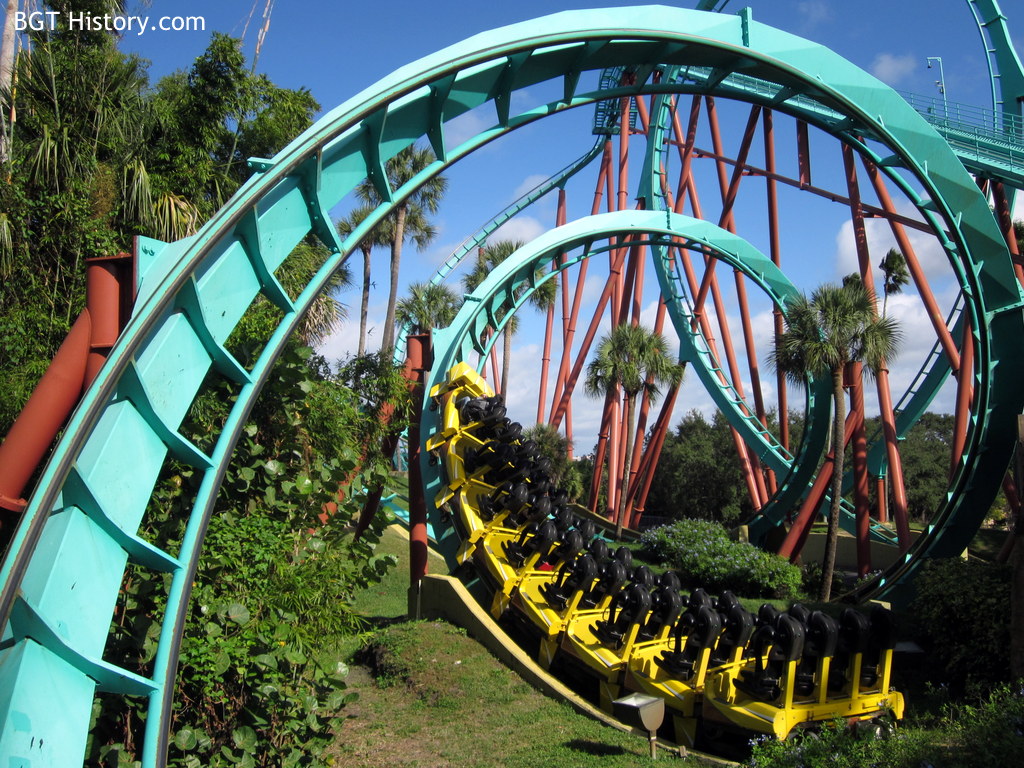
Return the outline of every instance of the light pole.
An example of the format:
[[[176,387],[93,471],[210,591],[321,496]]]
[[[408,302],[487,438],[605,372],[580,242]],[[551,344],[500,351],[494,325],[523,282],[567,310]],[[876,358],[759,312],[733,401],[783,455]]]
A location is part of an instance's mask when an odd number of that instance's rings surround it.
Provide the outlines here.
[[[928,68],[931,69],[936,62],[939,70],[939,79],[935,81],[943,100],[943,115],[944,119],[948,120],[948,105],[942,59],[942,57],[927,57],[926,59]]]

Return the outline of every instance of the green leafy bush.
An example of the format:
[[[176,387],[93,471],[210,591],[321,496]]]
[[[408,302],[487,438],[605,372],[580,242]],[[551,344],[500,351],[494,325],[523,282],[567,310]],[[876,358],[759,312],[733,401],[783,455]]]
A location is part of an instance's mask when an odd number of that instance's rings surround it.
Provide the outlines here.
[[[723,527],[717,523],[698,520],[680,520],[672,524],[652,529],[644,533],[640,539],[642,553],[646,558],[678,570],[688,587],[702,587],[710,592],[730,590],[747,597],[787,598],[799,596],[802,576],[799,568],[776,556],[747,543],[732,541]]]
[[[179,768],[234,766],[321,766],[343,706],[354,697],[343,683],[346,671],[333,641],[363,627],[350,604],[355,591],[379,580],[395,560],[373,551],[385,522],[379,517],[357,541],[350,525],[365,501],[361,488],[387,478],[387,467],[360,442],[358,398],[318,375],[307,348],[289,347],[283,354],[232,456],[207,533],[192,587],[192,599],[181,648],[171,728],[170,765]],[[123,607],[108,656],[144,674],[152,664],[159,627],[149,616],[161,615],[167,578],[136,568],[123,583]],[[117,698],[98,706],[91,758],[100,765],[129,765],[137,758],[138,726],[144,716],[144,702]],[[202,476],[180,465],[156,490],[149,517],[154,527],[147,535],[165,545],[178,539]],[[214,387],[193,410],[188,428],[198,441],[204,431],[215,431],[231,391]],[[316,423],[316,442],[310,432],[312,391],[320,391],[319,404],[331,399],[339,407],[321,412]],[[363,381],[363,396],[372,392],[373,381]],[[343,486],[360,490],[338,496]]]
[[[796,733],[784,742],[768,737],[753,741],[751,756],[744,764],[750,768],[890,768],[938,768],[942,763],[936,760],[935,753],[939,751],[930,741],[927,732],[916,730],[890,731],[891,723],[882,723],[878,729],[889,734],[883,739],[851,728],[842,719],[826,724],[818,730]]]
[[[980,561],[954,558],[931,561],[925,564],[915,581],[916,597],[908,609],[917,638],[930,654],[930,668],[941,671],[942,682],[962,691],[971,682],[986,685],[1006,680],[1009,663],[1010,629],[1009,625],[1010,583],[1011,569],[1007,566]]]
[[[976,705],[947,705],[935,726],[925,729],[911,725],[896,729],[891,722],[869,723],[867,729],[853,730],[842,720],[827,724],[819,730],[796,734],[784,742],[765,738],[752,743],[751,757],[744,764],[750,768],[953,768],[987,768],[1019,764],[1024,744],[1024,690],[1003,685]]]

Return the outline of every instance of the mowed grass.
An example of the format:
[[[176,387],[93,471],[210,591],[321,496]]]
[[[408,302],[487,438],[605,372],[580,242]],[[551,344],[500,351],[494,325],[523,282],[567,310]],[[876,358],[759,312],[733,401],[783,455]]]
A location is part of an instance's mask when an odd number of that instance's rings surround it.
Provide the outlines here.
[[[612,768],[664,765],[665,753],[652,765],[646,739],[613,729],[537,692],[461,629],[441,621],[406,621],[408,578],[408,540],[401,528],[386,529],[377,552],[395,555],[398,562],[381,583],[369,587],[354,597],[353,605],[372,628],[348,640],[341,651],[349,660],[348,690],[360,695],[341,712],[343,723],[326,757],[338,768],[389,768],[396,766],[479,768],[498,766],[508,768]],[[442,559],[432,556],[428,568],[438,572],[446,571]],[[701,765],[694,760],[671,757],[673,766]]]
[[[538,693],[459,628],[433,621],[395,624],[378,633],[360,657],[370,668],[350,680],[350,688],[359,692],[359,700],[347,706],[336,743],[328,754],[334,765],[367,768],[406,766],[477,768],[500,766],[507,768],[613,768],[664,765],[665,753],[657,764],[650,760],[646,739],[610,728]],[[701,765],[694,758],[684,760],[672,759],[671,765]]]

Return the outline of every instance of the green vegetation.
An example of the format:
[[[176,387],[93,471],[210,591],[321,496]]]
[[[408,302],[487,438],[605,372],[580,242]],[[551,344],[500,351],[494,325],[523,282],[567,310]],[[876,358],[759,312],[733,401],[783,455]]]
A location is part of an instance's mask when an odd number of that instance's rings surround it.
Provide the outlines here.
[[[842,720],[820,730],[782,742],[763,740],[754,745],[750,759],[743,764],[752,768],[898,768],[987,768],[1019,764],[1021,751],[1024,747],[1024,693],[1004,685],[975,704],[946,705],[938,718],[910,719],[894,730],[889,722],[868,729],[867,735],[848,728]]]
[[[673,432],[667,434],[646,506],[650,514],[680,518],[715,520],[729,527],[736,524],[751,510],[740,463],[726,417],[718,410],[710,423],[697,411],[691,411],[683,417]]]
[[[176,686],[170,764],[174,766],[323,765],[315,758],[330,742],[339,713],[352,697],[345,687],[341,641],[367,625],[352,606],[355,593],[380,580],[395,559],[374,549],[384,523],[379,516],[358,541],[349,523],[362,507],[362,491],[339,494],[339,488],[387,481],[386,464],[371,446],[379,444],[380,422],[352,390],[326,377],[323,361],[311,360],[308,348],[292,346],[282,356],[236,450],[207,532],[203,558],[193,580],[193,610],[186,625]],[[114,635],[113,657],[142,673],[153,658],[155,625],[151,618],[162,601],[161,581],[140,570],[124,586],[124,612]],[[98,710],[92,759],[125,762],[134,758],[135,732],[143,701],[110,699]],[[148,536],[162,544],[180,539],[183,522],[200,478],[180,466],[156,490]],[[222,415],[220,404],[230,399],[229,386],[209,390],[194,407],[190,425],[196,439],[213,429]],[[378,368],[377,377],[361,376],[361,397],[393,396],[406,392],[396,371]],[[373,360],[344,365],[336,379],[373,369]]]
[[[641,554],[648,559],[677,570],[685,586],[691,588],[702,587],[714,595],[727,589],[746,597],[794,598],[800,596],[802,575],[800,569],[781,558],[744,542],[731,541],[723,527],[717,523],[697,520],[682,520],[671,525],[651,529],[642,535],[639,542]]]
[[[936,667],[943,670],[941,682],[959,693],[977,686],[988,687],[1008,679],[1010,655],[1010,622],[1006,611],[1010,601],[1011,568],[1006,565],[954,558],[927,562],[915,582],[916,596],[908,611],[914,632]]]

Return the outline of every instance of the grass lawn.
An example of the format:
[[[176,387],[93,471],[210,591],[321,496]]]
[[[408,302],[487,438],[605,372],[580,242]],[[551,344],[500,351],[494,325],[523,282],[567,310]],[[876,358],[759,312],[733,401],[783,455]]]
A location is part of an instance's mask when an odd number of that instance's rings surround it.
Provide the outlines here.
[[[385,531],[377,551],[395,555],[399,564],[379,583],[357,594],[353,605],[374,628],[346,640],[340,650],[351,666],[347,686],[360,697],[345,707],[343,724],[327,756],[336,767],[377,768],[396,766],[539,768],[614,768],[651,765],[646,740],[607,727],[536,691],[457,627],[441,622],[405,621],[408,580],[408,540],[402,530],[394,526]],[[432,556],[428,567],[443,572],[443,561]],[[700,765],[692,760],[673,760],[673,765]]]
[[[361,697],[345,709],[346,718],[328,755],[335,765],[356,768],[390,768],[394,766],[429,766],[433,768],[482,768],[500,765],[504,768],[618,768],[664,765],[664,752],[658,764],[650,761],[646,739],[612,729],[538,693],[457,627],[441,622],[402,622],[380,631],[360,657],[369,667],[353,668],[348,687]],[[693,759],[673,760],[671,765],[700,765]]]

